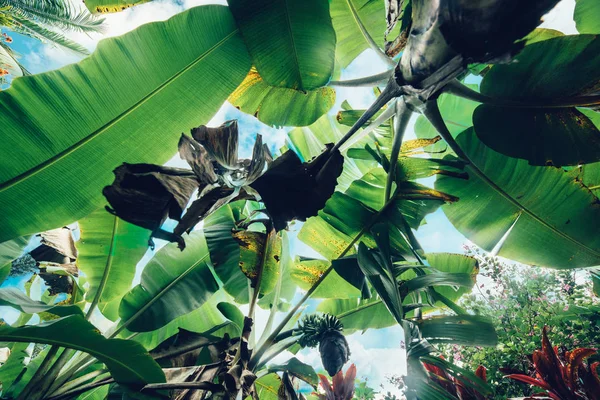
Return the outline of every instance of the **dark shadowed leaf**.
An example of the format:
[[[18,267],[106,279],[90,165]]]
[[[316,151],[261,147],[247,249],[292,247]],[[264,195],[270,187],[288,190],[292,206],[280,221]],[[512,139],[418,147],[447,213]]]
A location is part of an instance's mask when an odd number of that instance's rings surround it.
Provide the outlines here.
[[[343,167],[343,158],[338,150],[331,152],[329,145],[325,151],[311,161],[303,163],[293,151],[288,151],[274,161],[266,172],[251,185],[260,195],[272,219],[276,230],[284,229],[289,221],[296,220],[304,221],[309,217],[314,216],[324,207],[326,202],[332,195]]]
[[[318,0],[295,1],[291,0],[229,0],[228,3],[241,32],[255,66],[265,81],[271,86],[282,87],[304,91],[316,89],[327,84],[333,72],[335,55],[334,55],[336,38],[329,12],[329,2]]]
[[[104,188],[103,193],[112,207],[112,211],[123,220],[148,229],[154,232],[158,231],[167,217],[179,221],[185,208],[198,184],[194,174],[190,170],[147,164],[129,164],[125,163],[114,170],[115,180],[112,185]]]
[[[514,43],[524,37],[536,28],[541,22],[542,16],[552,9],[559,0],[539,0],[534,2],[524,3],[519,0],[493,0],[485,3],[473,2],[466,0],[452,0],[441,3],[440,12],[440,29],[446,41],[456,52],[461,54],[465,59],[477,62],[486,61],[516,53],[522,46]],[[413,7],[418,9],[421,3],[428,3],[423,0],[413,0]]]
[[[480,105],[474,113],[474,124],[478,137],[489,147],[508,156],[526,159],[533,165],[576,165],[600,160],[600,131],[586,115],[574,108],[558,109],[519,109]],[[600,81],[600,38],[592,35],[574,35],[557,37],[527,46],[514,62],[506,65],[496,65],[486,75],[481,85],[481,92],[487,95],[540,103],[574,96],[592,94]]]
[[[318,383],[318,377],[312,366],[309,365],[302,362],[295,357],[293,357],[287,361],[283,364],[269,365],[268,370],[271,372],[280,372],[284,371],[308,383],[315,388]]]

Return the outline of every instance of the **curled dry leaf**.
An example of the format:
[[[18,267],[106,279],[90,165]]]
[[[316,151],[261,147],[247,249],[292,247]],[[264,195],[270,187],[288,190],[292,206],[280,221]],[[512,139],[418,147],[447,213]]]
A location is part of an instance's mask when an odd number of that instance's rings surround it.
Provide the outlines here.
[[[198,184],[193,172],[183,169],[167,167],[150,164],[129,164],[125,163],[114,170],[115,178],[113,184],[104,188],[103,193],[112,207],[106,209],[126,221],[151,230],[153,236],[167,239],[171,241],[178,241],[182,246],[182,239],[174,237],[159,229],[167,217],[179,221],[184,210]]]
[[[40,271],[39,275],[45,281],[51,295],[55,295],[61,293],[71,293],[73,289],[73,281],[70,275],[78,276],[78,269],[75,263],[78,255],[71,229],[67,227],[63,227],[41,233],[38,235],[41,239],[41,245],[30,252],[31,257],[35,260]]]
[[[267,145],[263,143],[261,135],[257,135],[251,159],[238,159],[238,121],[228,121],[216,128],[202,126],[192,129],[190,137],[183,135],[179,142],[179,155],[190,165],[191,170],[147,164],[123,164],[115,170],[115,181],[103,191],[111,207],[109,211],[127,221],[152,231],[151,236],[175,242],[183,249],[185,245],[181,234],[192,231],[193,227],[218,208],[232,201],[246,199],[260,199],[264,202],[277,230],[284,229],[289,221],[296,219],[304,220],[318,212],[333,193],[338,177],[342,172],[343,158],[338,151],[326,151],[308,163],[302,163],[294,152],[288,151],[273,162]],[[173,232],[162,231],[161,227],[167,218],[179,221]],[[187,207],[195,191],[198,197]]]

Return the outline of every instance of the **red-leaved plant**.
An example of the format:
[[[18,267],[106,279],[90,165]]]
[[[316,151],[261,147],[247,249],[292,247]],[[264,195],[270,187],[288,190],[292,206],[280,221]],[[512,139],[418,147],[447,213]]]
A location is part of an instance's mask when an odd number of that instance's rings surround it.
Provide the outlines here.
[[[352,400],[355,391],[356,367],[353,363],[347,370],[345,376],[341,370],[332,378],[331,384],[325,375],[319,374],[320,384],[326,394],[316,394],[320,400]]]
[[[600,362],[588,363],[584,361],[592,355],[596,354],[596,350],[589,348],[579,348],[559,354],[558,347],[553,347],[547,336],[547,328],[544,326],[542,336],[542,349],[534,352],[533,361],[536,372],[534,377],[523,374],[511,374],[507,377],[544,389],[547,393],[532,395],[529,399],[537,397],[549,397],[555,400],[600,400],[600,381],[597,370]]]
[[[462,380],[450,375],[444,368],[424,362],[423,365],[430,374],[430,378],[440,385],[442,388],[450,394],[461,400],[484,400],[488,398],[479,392]],[[486,368],[480,365],[475,372],[475,375],[484,382],[487,382]]]

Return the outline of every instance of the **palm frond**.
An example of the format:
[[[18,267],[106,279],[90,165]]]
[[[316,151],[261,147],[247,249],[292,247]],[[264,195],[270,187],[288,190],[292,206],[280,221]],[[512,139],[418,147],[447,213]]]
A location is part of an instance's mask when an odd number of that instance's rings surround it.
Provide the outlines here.
[[[96,17],[83,8],[77,8],[73,4],[66,0],[0,0],[0,6],[10,6],[12,13],[40,24],[61,29],[65,31],[98,32],[102,32],[103,28],[102,24],[104,20]]]
[[[52,31],[32,21],[25,18],[14,17],[15,21],[20,25],[13,27],[13,31],[35,38],[39,40],[53,43],[83,55],[88,55],[89,51],[83,46],[69,39],[60,33]]]
[[[9,71],[14,77],[30,75],[31,74],[18,60],[19,53],[17,53],[11,48],[2,41],[0,41],[0,68],[3,68]]]

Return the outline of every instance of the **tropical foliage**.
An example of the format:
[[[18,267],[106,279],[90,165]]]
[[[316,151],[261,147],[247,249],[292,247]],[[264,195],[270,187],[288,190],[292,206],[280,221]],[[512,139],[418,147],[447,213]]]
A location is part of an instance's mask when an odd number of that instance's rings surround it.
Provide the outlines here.
[[[122,36],[104,40],[90,57],[55,71],[17,78],[0,96],[0,208],[0,279],[16,273],[14,259],[19,271],[35,270],[22,291],[12,287],[0,287],[0,304],[19,311],[18,319],[0,325],[0,339],[11,351],[0,372],[4,399],[300,399],[308,385],[319,399],[350,399],[354,394],[355,365],[340,373],[353,356],[346,334],[398,325],[404,330],[407,371],[404,393],[408,399],[486,398],[493,395],[482,368],[473,373],[440,357],[440,345],[495,347],[499,341],[493,319],[457,302],[474,287],[482,263],[473,255],[434,253],[421,246],[415,234],[429,214],[441,208],[455,228],[484,250],[523,263],[568,270],[600,265],[600,210],[598,206],[600,45],[592,0],[578,0],[574,18],[582,34],[567,36],[535,28],[558,0],[485,2],[406,0],[358,1],[228,0],[228,6],[210,5],[193,8],[164,21],[147,24]],[[19,17],[64,29],[97,29],[98,20],[75,13],[66,2],[8,2],[0,15],[5,26],[26,27]],[[250,159],[239,158],[239,130],[245,130],[234,119],[214,128],[206,124],[226,101],[270,126],[291,126],[285,146],[274,153],[257,134]],[[331,114],[337,87],[371,86],[379,96],[367,110],[355,109],[345,101],[335,118]],[[367,48],[388,67],[387,72],[350,81],[340,80],[340,72]],[[334,378],[332,382],[294,354],[309,347],[318,348],[323,369]],[[117,12],[138,2],[87,1],[90,12]],[[416,140],[404,140],[413,113],[422,113],[415,125]],[[188,168],[163,166],[177,152]],[[269,313],[264,329],[257,330],[257,309]],[[305,312],[308,299],[317,301],[317,311]]]
[[[79,54],[85,55],[90,53],[86,48],[67,37],[65,33],[71,31],[87,33],[102,32],[102,19],[95,18],[68,0],[5,0],[0,3],[0,28],[4,28],[21,35],[30,37],[65,48]],[[10,74],[13,78],[29,74],[29,72],[18,60],[18,54],[10,47],[14,39],[5,32],[0,36],[0,78]]]
[[[448,357],[449,361],[462,364],[474,369],[483,364],[487,369],[488,380],[495,390],[495,398],[500,399],[528,396],[534,393],[527,385],[505,379],[504,370],[534,372],[534,366],[531,357],[542,341],[541,330],[547,323],[552,329],[546,332],[549,339],[567,349],[579,347],[595,348],[600,341],[600,304],[592,292],[591,283],[586,276],[585,271],[555,271],[532,267],[509,264],[489,255],[485,255],[471,247],[466,252],[478,258],[481,266],[480,275],[486,277],[470,295],[463,297],[459,303],[470,312],[487,316],[495,321],[499,344],[496,348],[475,348],[448,346],[443,351]]]

